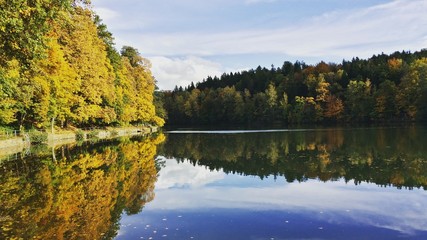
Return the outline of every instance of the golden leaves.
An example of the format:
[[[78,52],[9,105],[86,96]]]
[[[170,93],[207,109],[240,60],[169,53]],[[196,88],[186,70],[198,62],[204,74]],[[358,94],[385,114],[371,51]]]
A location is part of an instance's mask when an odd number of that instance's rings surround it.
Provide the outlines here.
[[[153,98],[155,83],[150,71],[150,65],[149,61],[141,57],[136,49],[128,47],[133,53],[130,58],[119,55],[109,42],[105,42],[98,29],[100,22],[95,20],[89,5],[75,5],[71,8],[63,8],[68,2],[53,4],[48,1],[43,1],[33,6],[9,6],[2,10],[15,18],[0,18],[0,31],[10,31],[1,36],[9,37],[4,41],[11,57],[0,55],[0,59],[7,65],[0,74],[9,79],[17,79],[23,85],[9,93],[18,102],[4,101],[0,105],[1,121],[6,124],[18,121],[22,124],[30,124],[37,127],[45,127],[56,119],[62,123],[67,122],[77,125],[86,124],[108,125],[114,123],[125,124],[146,122],[163,126],[164,121],[156,116]],[[39,15],[44,11],[55,16],[49,22],[49,26],[45,26],[39,31],[33,30],[23,25],[23,17],[32,23],[47,17]],[[38,40],[43,39],[43,43],[38,43],[33,46],[27,46],[21,41],[21,31],[26,36]],[[39,57],[25,59],[26,53],[33,48],[38,48]],[[0,81],[0,95],[7,94],[1,92],[5,85]],[[17,26],[13,28],[8,27],[11,21]],[[42,8],[47,3],[52,9]],[[17,31],[13,35],[11,31]],[[20,115],[15,114],[19,111]]]

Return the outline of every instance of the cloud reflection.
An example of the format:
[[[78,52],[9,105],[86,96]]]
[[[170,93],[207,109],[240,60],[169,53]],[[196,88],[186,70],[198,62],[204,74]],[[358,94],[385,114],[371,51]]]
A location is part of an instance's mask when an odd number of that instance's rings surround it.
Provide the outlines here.
[[[304,214],[308,213],[315,218],[332,223],[356,223],[375,227],[395,230],[405,234],[409,234],[427,229],[427,211],[424,207],[427,203],[427,193],[422,190],[401,190],[393,188],[386,188],[364,183],[360,185],[356,185],[342,181],[330,182],[323,182],[312,180],[301,183],[289,183],[282,177],[275,180],[267,180],[267,185],[262,187],[253,185],[254,181],[253,177],[244,177],[232,175],[226,175],[220,172],[211,172],[203,166],[193,166],[187,162],[178,164],[174,161],[168,160],[165,167],[161,170],[156,190],[156,198],[146,210],[178,210],[205,211],[209,209],[238,209],[254,211],[261,211],[278,210]],[[225,185],[215,184],[221,180],[239,183]],[[186,188],[175,188],[184,186]]]
[[[197,188],[205,185],[209,183],[217,181],[222,179],[225,177],[225,173],[216,171],[211,172],[210,170],[205,167],[201,166],[193,166],[190,162],[178,163],[174,160],[166,160],[166,167],[161,169],[159,178],[156,184],[156,189],[161,190],[173,188]]]

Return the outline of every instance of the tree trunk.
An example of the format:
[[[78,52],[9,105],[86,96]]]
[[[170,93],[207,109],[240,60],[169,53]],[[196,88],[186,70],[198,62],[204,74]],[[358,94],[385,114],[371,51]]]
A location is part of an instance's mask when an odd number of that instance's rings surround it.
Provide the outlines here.
[[[54,127],[55,117],[52,117],[51,124],[51,133],[54,134]]]

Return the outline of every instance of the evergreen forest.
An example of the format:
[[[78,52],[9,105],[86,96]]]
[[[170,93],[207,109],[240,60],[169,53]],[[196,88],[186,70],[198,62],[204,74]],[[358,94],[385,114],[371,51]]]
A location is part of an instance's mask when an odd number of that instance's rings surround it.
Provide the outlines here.
[[[168,113],[168,124],[256,124],[275,123],[288,124],[309,123],[376,122],[380,123],[391,122],[427,121],[427,48],[413,53],[406,51],[375,55],[368,59],[354,58],[350,61],[343,60],[340,64],[320,62],[314,65],[309,65],[299,61],[293,63],[286,60],[280,68],[273,66],[269,69],[260,67],[247,71],[231,73],[225,73],[219,77],[208,77],[199,83],[193,83],[186,87],[175,87],[174,91],[163,92],[165,109]]]
[[[63,127],[110,126],[136,124],[150,124],[162,126],[165,120],[157,116],[154,98],[155,80],[150,71],[150,62],[139,55],[138,49],[125,45],[120,51],[115,49],[113,36],[92,9],[90,1],[85,0],[33,1],[13,0],[11,1],[0,1],[0,126],[11,128],[31,128],[44,129],[50,126]]]

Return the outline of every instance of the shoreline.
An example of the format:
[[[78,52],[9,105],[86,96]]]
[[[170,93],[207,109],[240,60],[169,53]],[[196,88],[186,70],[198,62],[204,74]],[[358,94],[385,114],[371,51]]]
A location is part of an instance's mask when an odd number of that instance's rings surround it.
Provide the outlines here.
[[[144,135],[157,132],[159,127],[151,126],[145,127],[124,127],[100,129],[96,129],[88,130],[78,129],[74,131],[63,131],[56,133],[46,133],[43,138],[43,141],[32,141],[27,137],[23,136],[15,137],[3,140],[0,140],[0,160],[7,156],[22,152],[27,149],[32,145],[45,144],[50,147],[76,143],[82,141],[89,141],[94,139],[98,140],[109,139],[131,136]]]

